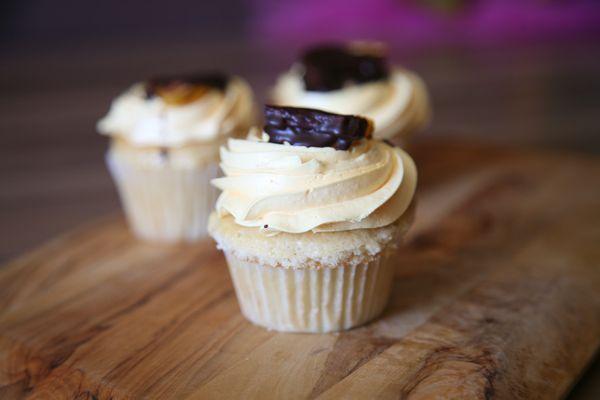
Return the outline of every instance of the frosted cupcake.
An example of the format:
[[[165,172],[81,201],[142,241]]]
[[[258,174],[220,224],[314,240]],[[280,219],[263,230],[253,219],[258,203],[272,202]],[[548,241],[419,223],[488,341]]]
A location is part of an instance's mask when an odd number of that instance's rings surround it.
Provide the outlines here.
[[[351,44],[347,46],[322,46],[309,49],[291,69],[279,78],[271,94],[272,103],[283,105],[313,108],[336,113],[361,115],[370,118],[375,125],[374,137],[378,139],[395,139],[402,141],[421,129],[428,123],[430,116],[430,107],[426,88],[422,80],[414,73],[399,67],[389,67],[382,46]]]
[[[108,115],[99,121],[97,129],[112,138],[107,156],[107,164],[116,184],[130,225],[136,235],[144,239],[162,241],[193,241],[206,235],[207,220],[217,196],[216,190],[210,185],[210,180],[218,176],[219,148],[228,137],[237,137],[245,134],[254,121],[254,111],[252,92],[247,83],[240,78],[218,74],[164,77],[135,84],[113,101]]]
[[[379,315],[388,301],[396,263],[392,256],[399,240],[412,222],[412,201],[417,181],[416,168],[410,156],[402,150],[370,138],[371,124],[364,118],[299,108],[266,106],[264,132],[253,130],[246,140],[232,139],[221,150],[221,165],[225,176],[212,181],[222,191],[209,222],[209,232],[225,254],[242,312],[251,322],[280,331],[311,332],[327,332],[347,329],[363,324]]]

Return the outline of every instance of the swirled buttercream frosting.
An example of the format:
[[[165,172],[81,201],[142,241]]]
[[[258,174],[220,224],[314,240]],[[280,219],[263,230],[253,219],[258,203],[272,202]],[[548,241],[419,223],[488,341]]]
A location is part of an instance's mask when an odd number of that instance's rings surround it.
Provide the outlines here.
[[[231,215],[237,224],[248,227],[255,227],[273,232],[288,232],[293,233],[335,231],[382,227],[394,223],[406,212],[412,200],[416,188],[417,172],[413,161],[409,155],[401,149],[376,140],[364,139],[356,142],[347,150],[337,150],[331,147],[313,147],[274,143],[269,142],[269,134],[256,130],[251,132],[246,140],[229,139],[226,146],[221,147],[221,167],[225,176],[212,181],[222,192],[216,204],[217,214],[222,217]]]
[[[107,115],[99,121],[97,128],[101,133],[122,139],[134,145],[145,146],[177,147],[195,143],[207,143],[219,141],[231,136],[237,136],[247,131],[254,121],[254,111],[252,91],[245,81],[237,77],[229,77],[219,74],[202,74],[186,76],[160,77],[135,84],[114,100]]]
[[[403,137],[415,132],[427,124],[431,115],[427,91],[424,83],[417,75],[407,70],[395,67],[388,67],[382,55],[361,54],[359,49],[320,49],[306,54],[287,72],[281,75],[271,93],[271,100],[274,104],[290,106],[314,108],[335,113],[361,115],[372,119],[375,125],[374,137],[381,139],[389,139],[396,136]]]

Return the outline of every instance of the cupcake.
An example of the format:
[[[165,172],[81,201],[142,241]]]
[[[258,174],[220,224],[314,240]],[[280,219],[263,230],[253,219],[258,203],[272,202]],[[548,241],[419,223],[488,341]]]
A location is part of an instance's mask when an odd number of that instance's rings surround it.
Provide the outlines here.
[[[412,202],[417,180],[416,168],[410,156],[401,149],[371,138],[372,124],[365,118],[301,108],[266,106],[265,111],[265,124],[263,132],[253,129],[246,139],[230,139],[221,149],[221,166],[225,176],[212,181],[222,191],[209,222],[209,232],[225,255],[242,312],[252,322],[270,329],[298,332],[326,332],[348,329],[370,321],[382,312],[389,298],[395,267],[393,255],[400,239],[412,222]]]
[[[213,208],[217,193],[209,182],[218,176],[219,148],[228,137],[238,137],[245,134],[254,121],[253,95],[248,84],[239,77],[230,77],[220,74],[198,74],[189,76],[162,77],[135,84],[114,100],[107,115],[99,121],[97,127],[99,132],[110,136],[111,140],[107,156],[107,165],[115,181],[130,226],[138,237],[149,240],[172,242],[179,241],[192,241],[205,236],[208,216]]]
[[[422,80],[414,73],[399,67],[389,67],[382,46],[355,43],[345,46],[321,46],[309,49],[291,69],[280,77],[271,93],[271,99],[274,104],[301,107],[308,107],[335,113],[363,115],[371,119],[376,127],[373,134],[376,139],[398,140],[403,141],[428,123],[430,115],[430,107],[426,88]]]

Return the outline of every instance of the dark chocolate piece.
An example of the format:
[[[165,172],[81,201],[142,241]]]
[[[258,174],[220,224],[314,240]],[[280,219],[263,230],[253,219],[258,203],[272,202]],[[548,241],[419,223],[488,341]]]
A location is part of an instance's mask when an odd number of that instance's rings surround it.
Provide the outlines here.
[[[382,55],[364,52],[348,47],[330,45],[317,47],[308,50],[301,58],[301,62],[304,68],[303,80],[307,91],[317,91],[326,92],[341,89],[347,82],[351,82],[360,84],[385,79],[389,76],[389,72],[386,60]]]
[[[269,142],[282,144],[286,142],[296,146],[319,147],[332,147],[338,150],[346,150],[350,148],[354,141],[370,137],[372,128],[368,119],[357,116],[336,114],[313,109],[266,105],[264,111],[265,123],[264,130],[269,136]]]
[[[229,80],[228,76],[222,73],[197,73],[193,74],[183,75],[163,76],[155,77],[148,80],[145,85],[147,99],[157,95],[160,90],[167,90],[181,86],[198,86],[211,88],[224,91],[227,86]]]

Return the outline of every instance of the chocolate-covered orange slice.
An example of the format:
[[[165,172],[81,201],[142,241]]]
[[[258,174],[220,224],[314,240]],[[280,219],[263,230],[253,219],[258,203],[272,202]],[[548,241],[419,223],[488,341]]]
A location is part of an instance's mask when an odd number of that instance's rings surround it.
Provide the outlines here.
[[[146,97],[160,96],[167,104],[176,105],[184,105],[192,102],[200,98],[210,90],[214,89],[224,91],[228,82],[228,78],[225,74],[213,73],[211,74],[198,74],[186,75],[164,76],[153,78],[147,81],[145,85],[146,93]]]
[[[308,108],[284,107],[266,105],[264,111],[265,123],[264,130],[269,136],[269,142],[282,144],[287,143],[298,146],[317,147],[332,147],[338,150],[348,150],[353,143],[364,138],[370,138],[372,130],[372,124],[368,119],[357,116],[336,114]]]
[[[301,56],[301,61],[304,71],[303,78],[306,91],[317,91],[326,92],[340,89],[348,83],[365,83],[385,79],[389,76],[388,65],[383,53],[379,47],[365,46],[345,46],[328,45],[311,48]]]

